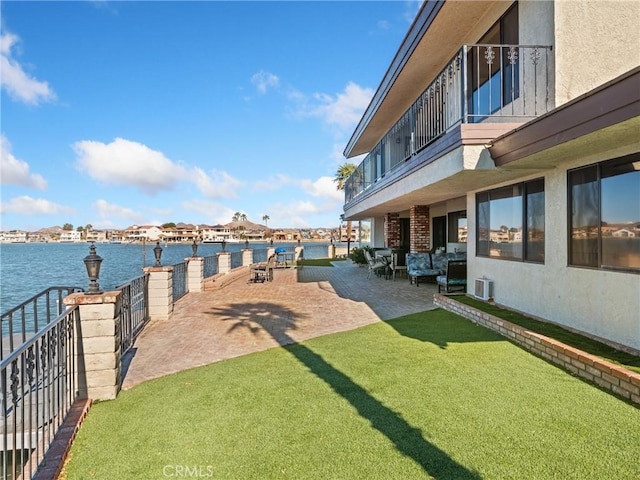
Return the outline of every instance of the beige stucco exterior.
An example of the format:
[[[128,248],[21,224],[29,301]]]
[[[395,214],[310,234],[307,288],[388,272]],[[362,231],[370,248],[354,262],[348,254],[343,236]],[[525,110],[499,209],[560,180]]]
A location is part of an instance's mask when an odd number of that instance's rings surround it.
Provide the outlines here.
[[[613,85],[622,84],[640,65],[640,1],[573,0],[535,1],[518,1],[519,45],[551,45],[544,53],[550,69],[545,93],[549,113],[509,126],[508,134],[486,130],[485,141],[465,123],[446,132],[451,138],[437,139],[415,157],[406,159],[401,170],[381,179],[359,198],[347,205],[345,212],[351,219],[368,215],[372,218],[374,246],[384,246],[384,214],[394,212],[407,219],[409,208],[416,205],[428,205],[430,219],[466,209],[469,241],[465,244],[447,242],[447,251],[467,250],[468,291],[472,292],[475,279],[485,277],[494,281],[493,297],[498,303],[621,345],[640,351],[640,276],[635,272],[569,266],[567,170],[640,151],[640,118],[637,99],[626,103],[613,101],[621,90],[636,98],[632,86],[614,90]],[[537,178],[545,178],[545,258],[542,264],[476,256],[476,193]],[[419,61],[435,72],[443,66],[427,62],[435,57],[427,54],[437,47],[453,53],[465,43],[475,43],[513,3],[507,2],[484,2],[481,15],[478,2],[447,2],[425,32],[412,60],[407,62],[406,71],[398,74],[399,82],[385,78],[383,84],[395,86],[379,103],[384,106],[370,120],[376,132],[387,119],[391,100],[415,94],[416,88],[401,80],[420,70]],[[494,140],[517,136],[502,142],[539,142],[543,147],[528,154],[531,143],[516,144],[508,160],[492,158]],[[527,70],[531,64],[528,58],[519,58],[521,90],[533,80],[540,81],[540,71]],[[351,145],[359,146],[359,134],[370,142],[373,131],[359,125]],[[500,125],[504,119],[488,117],[473,128]],[[465,26],[465,33],[447,33],[446,22]],[[454,133],[460,141],[454,148],[444,149],[442,143],[453,142]],[[432,77],[422,75],[423,88],[431,82]],[[549,115],[569,110],[571,117]],[[418,30],[414,24],[407,38],[417,41],[410,35]],[[612,96],[600,96],[601,91],[610,91]],[[421,160],[424,164],[412,168],[413,163]],[[404,44],[398,52],[407,52]],[[515,101],[525,101],[522,95]]]
[[[600,0],[584,1],[563,0],[553,2],[554,6],[555,44],[554,49],[556,65],[556,107],[618,76],[640,64],[640,2],[636,0],[627,1],[615,0]]]

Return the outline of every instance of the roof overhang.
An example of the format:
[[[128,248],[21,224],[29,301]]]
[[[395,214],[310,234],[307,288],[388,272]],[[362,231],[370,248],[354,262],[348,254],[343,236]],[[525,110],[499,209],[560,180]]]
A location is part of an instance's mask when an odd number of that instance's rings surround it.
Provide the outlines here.
[[[596,155],[600,152],[620,150],[620,154],[631,153],[639,148],[640,142],[640,66],[541,116],[495,139],[489,149],[497,168],[524,168],[553,166],[563,161]]]
[[[344,150],[345,157],[349,158],[369,152],[391,128],[424,90],[430,82],[465,43],[472,43],[476,41],[474,27],[482,17],[489,15],[498,18],[501,13],[510,7],[512,3],[496,0],[458,1],[441,1],[429,0],[424,2],[414,21],[394,57],[380,84]]]

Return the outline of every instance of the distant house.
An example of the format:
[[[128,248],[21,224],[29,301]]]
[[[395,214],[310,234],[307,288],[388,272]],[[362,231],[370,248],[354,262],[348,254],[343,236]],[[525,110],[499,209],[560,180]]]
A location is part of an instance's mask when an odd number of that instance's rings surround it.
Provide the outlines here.
[[[573,1],[427,1],[422,5],[344,150],[345,158],[364,157],[345,184],[344,219],[371,225],[372,245],[419,253],[440,248],[467,252],[468,292],[474,293],[474,279],[491,278],[495,302],[541,317],[614,343],[640,350],[640,242],[632,241],[640,223],[640,71],[638,33],[640,2]],[[614,218],[628,226],[610,224]]]
[[[82,232],[74,230],[63,230],[60,235],[60,242],[64,243],[81,242],[82,240]]]

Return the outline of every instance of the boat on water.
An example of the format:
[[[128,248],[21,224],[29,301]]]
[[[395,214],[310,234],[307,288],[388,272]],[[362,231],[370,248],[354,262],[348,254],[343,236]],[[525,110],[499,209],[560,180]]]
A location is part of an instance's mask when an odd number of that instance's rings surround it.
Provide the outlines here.
[[[234,237],[232,237],[217,236],[212,238],[210,237],[205,237],[202,241],[202,243],[222,243],[223,241],[227,243],[239,243],[242,241],[238,238]]]

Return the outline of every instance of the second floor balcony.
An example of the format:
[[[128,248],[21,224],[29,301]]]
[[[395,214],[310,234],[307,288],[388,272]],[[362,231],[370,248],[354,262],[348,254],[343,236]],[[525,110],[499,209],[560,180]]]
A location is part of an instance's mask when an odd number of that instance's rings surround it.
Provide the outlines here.
[[[349,203],[406,162],[417,156],[438,139],[459,129],[462,124],[499,123],[519,124],[525,122],[547,112],[553,108],[550,90],[551,46],[532,45],[472,44],[461,48],[368,154],[345,184],[345,205]]]

